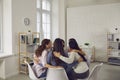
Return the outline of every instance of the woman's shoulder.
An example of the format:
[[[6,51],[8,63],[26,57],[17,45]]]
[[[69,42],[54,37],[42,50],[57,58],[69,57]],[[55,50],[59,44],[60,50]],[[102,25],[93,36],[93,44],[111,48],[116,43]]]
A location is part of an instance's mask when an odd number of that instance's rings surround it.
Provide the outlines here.
[[[67,54],[77,54],[77,52],[73,51],[72,51]]]
[[[72,51],[67,54],[74,56],[78,56],[80,55],[76,52]]]
[[[49,51],[47,55],[48,58],[52,58],[52,55],[53,57],[52,51]]]
[[[47,50],[43,50],[43,53],[47,53]]]

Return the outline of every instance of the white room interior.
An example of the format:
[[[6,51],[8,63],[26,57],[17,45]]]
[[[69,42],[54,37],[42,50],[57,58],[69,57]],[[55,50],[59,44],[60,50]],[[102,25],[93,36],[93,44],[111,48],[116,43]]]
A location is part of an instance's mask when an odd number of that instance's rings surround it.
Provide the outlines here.
[[[52,39],[50,40],[54,41],[54,39],[58,37],[63,39],[66,41],[71,37],[76,39],[79,43],[79,45],[83,45],[86,42],[90,42],[91,46],[95,46],[95,61],[107,62],[107,32],[108,32],[113,28],[118,27],[116,28],[120,29],[120,0],[52,0],[52,13],[51,11],[52,18],[51,22],[52,26],[52,33],[51,31]],[[18,33],[21,32],[28,32],[28,30],[32,30],[30,31],[35,32],[37,31],[36,26],[36,11],[36,0],[0,0],[3,4],[2,10],[3,10],[2,16],[3,20],[2,24],[3,36],[3,51],[0,55],[0,78],[6,79],[19,73],[18,68]],[[29,26],[25,26],[23,22],[24,17],[29,17],[30,21],[30,25]]]

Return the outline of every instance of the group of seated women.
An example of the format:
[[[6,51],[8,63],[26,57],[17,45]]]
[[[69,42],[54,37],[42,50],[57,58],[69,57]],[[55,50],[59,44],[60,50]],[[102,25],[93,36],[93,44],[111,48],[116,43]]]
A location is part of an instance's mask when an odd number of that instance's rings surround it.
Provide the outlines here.
[[[34,56],[34,65],[32,67],[35,73],[38,78],[46,77],[48,68],[54,68],[63,67],[65,70],[69,79],[70,80],[84,79],[88,77],[89,75],[89,69],[86,58],[85,59],[85,54],[82,50],[82,49],[79,48],[77,41],[73,38],[69,39],[68,43],[69,45],[69,49],[67,50],[64,49],[64,44],[65,46],[64,40],[60,39],[61,38],[56,38],[54,42],[53,41],[53,45],[52,47],[52,42],[48,39],[44,39],[41,44],[36,50]]]

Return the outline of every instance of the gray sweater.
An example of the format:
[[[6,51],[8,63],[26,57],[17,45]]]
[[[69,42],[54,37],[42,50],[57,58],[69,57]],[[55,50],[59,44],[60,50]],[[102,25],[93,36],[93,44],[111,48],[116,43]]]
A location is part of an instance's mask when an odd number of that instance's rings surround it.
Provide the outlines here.
[[[65,62],[69,64],[73,63],[73,62],[78,60],[80,57],[78,53],[74,52],[70,52],[69,54],[68,52],[69,57],[60,56],[60,59]],[[86,62],[83,61],[79,63],[78,64],[75,68],[74,66],[73,69],[76,73],[83,73],[87,71],[88,69],[89,71],[89,68]]]

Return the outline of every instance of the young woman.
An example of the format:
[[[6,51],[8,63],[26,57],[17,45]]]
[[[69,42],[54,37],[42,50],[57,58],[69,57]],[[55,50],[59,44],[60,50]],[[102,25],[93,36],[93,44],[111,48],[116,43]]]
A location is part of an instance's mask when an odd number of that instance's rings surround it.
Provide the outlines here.
[[[47,71],[46,67],[48,67],[46,59],[47,57],[48,51],[52,46],[52,44],[50,40],[48,39],[44,39],[42,42],[42,43],[37,49],[35,52],[34,59],[34,65],[32,67],[35,73],[38,78],[45,77],[46,77],[46,71]]]
[[[60,52],[60,56],[61,55],[65,57],[68,57],[68,52],[67,54],[64,50],[64,44],[62,39],[58,38],[56,39],[55,40],[53,46],[53,51],[49,53],[48,54],[47,60],[48,64],[52,65],[53,66],[60,66],[64,68],[68,76],[69,79],[70,77],[69,73],[72,69],[72,67],[76,65],[80,62],[81,62],[81,59],[80,59],[77,61],[73,62],[73,63],[68,65],[68,64],[58,58],[53,55],[54,52]]]
[[[63,47],[63,43],[61,39],[60,38],[56,38],[53,44],[53,51],[52,50],[49,54],[48,52],[47,63],[54,66],[62,66],[65,70],[67,67],[66,63],[61,60],[53,55],[53,52],[59,52],[62,54],[60,55],[67,57],[67,55],[64,51]]]
[[[69,79],[71,80],[84,79],[88,77],[89,75],[89,68],[86,62],[87,61],[84,56],[84,55],[81,54],[74,51],[72,50],[76,49],[74,50],[79,50],[80,51],[81,50],[78,45],[75,39],[73,39],[73,38],[69,40],[69,44],[70,52],[68,53],[69,57],[65,57],[63,56],[59,53],[55,52],[54,55],[63,61],[69,64],[74,63],[72,62],[79,60],[77,59],[82,58],[83,61],[77,64],[77,66],[74,66],[72,70],[70,71],[68,76],[71,77]]]

